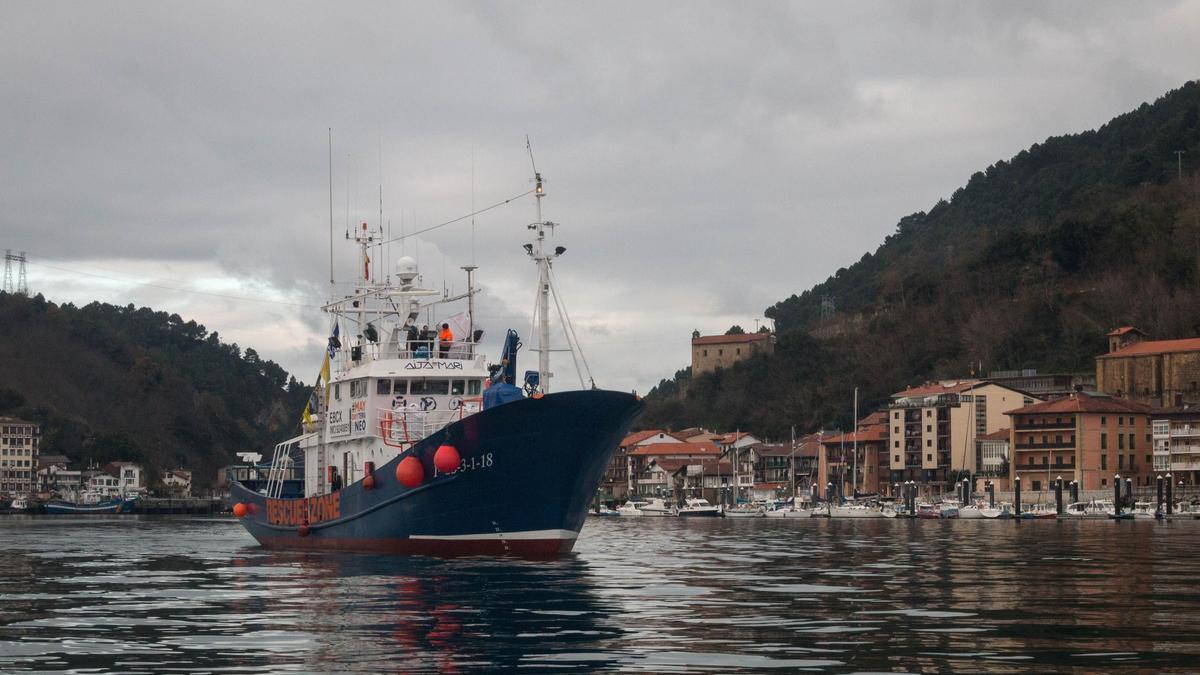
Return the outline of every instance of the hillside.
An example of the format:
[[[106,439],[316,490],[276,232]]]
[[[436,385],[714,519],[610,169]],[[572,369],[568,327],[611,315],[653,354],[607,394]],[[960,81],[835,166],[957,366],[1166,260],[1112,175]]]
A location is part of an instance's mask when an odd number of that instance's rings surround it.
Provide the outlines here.
[[[234,452],[265,449],[298,430],[298,417],[309,392],[273,362],[261,359],[254,350],[221,342],[218,333],[175,315],[144,308],[93,303],[83,307],[0,293],[0,414],[16,415],[43,423],[42,453],[60,453],[77,460],[101,462],[124,458],[146,463],[153,476],[163,469],[181,466],[192,469],[197,485],[212,484],[217,468],[235,459]]]
[[[883,402],[891,392],[927,379],[1014,368],[1036,368],[1046,371],[1091,371],[1094,356],[1105,350],[1104,332],[1115,326],[1133,324],[1160,338],[1200,335],[1200,181],[1192,168],[1200,161],[1200,84],[1193,81],[1155,101],[1114,119],[1097,130],[1051,138],[971,176],[964,187],[929,210],[901,218],[894,232],[874,251],[814,287],[768,307],[764,315],[775,320],[779,334],[776,353],[691,382],[685,371],[651,391],[646,424],[750,429],[780,438],[792,423],[806,431],[849,423],[851,391],[860,386],[864,409]],[[821,300],[832,297],[837,308],[832,318],[821,319]],[[1183,177],[1178,177],[1176,150],[1185,150]]]

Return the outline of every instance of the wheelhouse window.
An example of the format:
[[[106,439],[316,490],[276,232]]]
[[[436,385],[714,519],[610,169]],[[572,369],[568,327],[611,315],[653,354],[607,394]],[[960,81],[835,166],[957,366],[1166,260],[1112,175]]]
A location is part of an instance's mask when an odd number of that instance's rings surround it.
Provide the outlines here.
[[[461,380],[452,380],[450,387],[450,394],[454,396],[460,396],[464,394],[465,390],[465,381]]]
[[[479,380],[469,380],[467,383],[467,394],[470,396],[476,396],[480,394],[482,390],[482,382]]]
[[[350,382],[350,396],[352,399],[365,397],[367,394],[367,382],[364,378],[359,380],[354,380]]]
[[[398,396],[402,396],[408,393],[408,380],[396,379],[393,383],[392,394]]]
[[[415,395],[445,395],[449,392],[450,386],[450,381],[443,379],[429,379],[422,378],[410,380],[410,394]]]
[[[377,382],[377,395],[390,395],[392,391],[392,382],[388,379],[379,379]]]

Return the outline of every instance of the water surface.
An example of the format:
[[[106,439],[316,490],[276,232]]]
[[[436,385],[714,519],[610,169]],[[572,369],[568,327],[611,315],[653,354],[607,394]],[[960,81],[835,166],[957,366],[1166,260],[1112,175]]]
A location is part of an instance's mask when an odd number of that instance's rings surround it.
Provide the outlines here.
[[[262,551],[232,518],[145,518],[0,517],[0,672],[296,672],[467,671],[492,668],[673,672],[728,671],[919,672],[1194,672],[1200,670],[1200,522],[1075,522],[590,519],[573,555],[557,561],[403,558],[353,554],[302,554]]]

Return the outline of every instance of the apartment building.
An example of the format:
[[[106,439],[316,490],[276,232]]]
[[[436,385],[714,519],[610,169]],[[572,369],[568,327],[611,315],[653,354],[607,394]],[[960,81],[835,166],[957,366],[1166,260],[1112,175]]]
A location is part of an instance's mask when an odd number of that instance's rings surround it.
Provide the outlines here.
[[[32,494],[37,488],[37,475],[40,444],[40,426],[36,423],[12,417],[0,417],[0,493],[12,496]]]

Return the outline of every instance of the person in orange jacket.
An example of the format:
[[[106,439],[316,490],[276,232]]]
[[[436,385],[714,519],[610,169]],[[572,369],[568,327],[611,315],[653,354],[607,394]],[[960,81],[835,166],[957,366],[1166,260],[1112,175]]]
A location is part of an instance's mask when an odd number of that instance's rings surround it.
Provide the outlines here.
[[[439,356],[444,359],[448,358],[450,349],[454,339],[452,331],[447,323],[443,323],[440,331],[438,335],[439,341]]]

